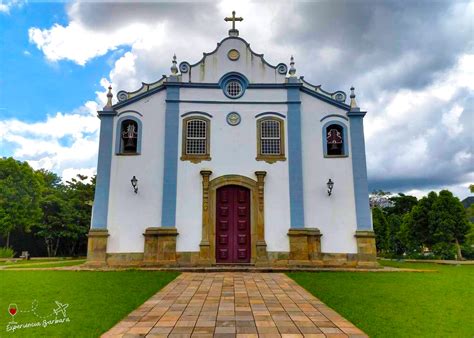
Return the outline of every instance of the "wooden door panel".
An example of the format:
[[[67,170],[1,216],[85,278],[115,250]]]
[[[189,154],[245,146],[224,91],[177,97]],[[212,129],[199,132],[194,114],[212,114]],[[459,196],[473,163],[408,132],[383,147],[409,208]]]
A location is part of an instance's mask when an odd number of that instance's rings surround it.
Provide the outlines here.
[[[250,225],[250,191],[245,188],[237,186],[225,186],[217,190],[216,211],[216,263],[249,263],[251,250]]]

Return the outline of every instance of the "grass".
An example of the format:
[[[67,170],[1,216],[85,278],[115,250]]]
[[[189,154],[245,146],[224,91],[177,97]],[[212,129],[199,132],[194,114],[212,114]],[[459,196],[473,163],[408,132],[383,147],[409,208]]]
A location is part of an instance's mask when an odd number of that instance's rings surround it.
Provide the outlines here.
[[[82,264],[87,260],[83,259],[78,259],[80,260],[67,260],[57,261],[43,262],[37,263],[35,262],[30,264],[10,265],[4,268],[4,269],[8,269],[39,268],[43,268],[62,267],[73,266]]]
[[[409,263],[382,261],[383,265],[405,268],[432,269],[438,271],[429,273],[404,272],[339,272],[301,273],[289,273],[288,275],[329,306],[338,312],[372,337],[474,337],[474,331],[474,283],[474,266],[448,266],[424,263]]]
[[[15,265],[22,264],[20,265],[27,264],[32,264],[48,262],[60,261],[64,261],[66,259],[61,258],[57,258],[53,259],[49,258],[42,258],[44,259],[26,260],[18,259],[14,259],[4,260],[0,261],[0,266],[6,266]]]
[[[42,337],[46,336],[63,337],[97,337],[106,331],[176,277],[179,273],[169,272],[145,271],[98,272],[84,271],[22,271],[0,270],[0,337],[16,336],[27,337]],[[44,327],[25,328],[12,332],[7,332],[7,325],[11,318],[7,310],[12,302],[18,306],[18,312],[15,318],[16,323],[41,322],[43,320],[30,313],[21,312],[31,310],[33,300],[36,300],[38,305],[36,312],[39,316],[48,316],[56,307],[55,300],[69,305],[66,311],[70,322]],[[57,317],[62,318],[61,314]]]

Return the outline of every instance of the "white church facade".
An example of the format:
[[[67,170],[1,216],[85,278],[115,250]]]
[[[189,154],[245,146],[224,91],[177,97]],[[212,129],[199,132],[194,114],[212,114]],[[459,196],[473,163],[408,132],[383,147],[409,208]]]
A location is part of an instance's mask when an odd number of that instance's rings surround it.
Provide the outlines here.
[[[358,108],[353,90],[349,99],[343,91],[328,92],[297,77],[292,57],[290,67],[283,63],[274,66],[266,62],[263,55],[255,53],[234,27],[213,52],[207,53],[196,63],[181,62],[178,67],[175,56],[170,74],[133,92],[118,91],[118,102],[112,105],[112,93],[109,89],[107,105],[98,113],[101,123],[96,188],[88,248],[88,264],[116,266],[136,265],[169,266],[253,265],[258,266],[375,266],[375,242],[369,205],[363,124],[364,112]]]

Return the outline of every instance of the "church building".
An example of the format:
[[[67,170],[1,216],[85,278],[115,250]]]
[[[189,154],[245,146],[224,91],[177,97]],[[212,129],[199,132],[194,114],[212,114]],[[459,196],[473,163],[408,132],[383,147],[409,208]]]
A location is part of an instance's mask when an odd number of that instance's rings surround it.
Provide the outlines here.
[[[96,187],[91,226],[88,238],[88,264],[92,266],[192,266],[241,265],[269,267],[314,266],[375,266],[375,241],[369,204],[363,122],[365,114],[357,105],[353,87],[348,99],[343,91],[330,92],[297,76],[293,56],[289,64],[270,65],[261,54],[254,52],[235,27],[236,21],[243,21],[234,14],[225,21],[230,21],[233,27],[216,48],[194,64],[184,61],[178,64],[175,55],[172,60],[171,73],[152,83],[144,83],[136,92],[119,91],[114,105],[110,86],[107,105],[98,114],[101,121]]]

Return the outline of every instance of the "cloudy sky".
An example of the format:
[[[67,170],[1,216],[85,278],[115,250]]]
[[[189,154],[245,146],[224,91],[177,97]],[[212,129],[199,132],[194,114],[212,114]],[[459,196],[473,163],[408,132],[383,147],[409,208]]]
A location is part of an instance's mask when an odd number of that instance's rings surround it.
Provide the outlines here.
[[[422,195],[431,190],[449,189],[462,198],[469,196],[468,185],[474,182],[473,134],[474,118],[474,2],[462,1],[268,1],[264,1],[128,2],[46,2],[0,1],[0,156],[9,156],[28,161],[34,167],[55,171],[67,179],[79,172],[93,175],[96,166],[99,122],[95,111],[103,106],[106,87],[110,82],[115,90],[136,90],[142,82],[155,81],[168,72],[174,52],[180,61],[196,62],[227,36],[228,24],[222,20],[234,10],[245,19],[238,26],[242,37],[271,63],[288,62],[291,54],[295,55],[297,74],[329,91],[348,90],[351,85],[355,85],[359,105],[368,112],[365,119],[369,188]]]

